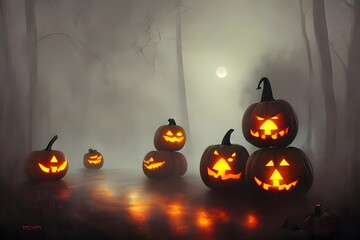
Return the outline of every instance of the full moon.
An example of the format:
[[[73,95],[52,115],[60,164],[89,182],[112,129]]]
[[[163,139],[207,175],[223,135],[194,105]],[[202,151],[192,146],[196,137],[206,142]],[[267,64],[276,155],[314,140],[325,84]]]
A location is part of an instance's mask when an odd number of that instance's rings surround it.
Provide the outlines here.
[[[225,78],[227,75],[227,69],[223,66],[221,66],[217,68],[216,71],[216,75],[220,78]]]

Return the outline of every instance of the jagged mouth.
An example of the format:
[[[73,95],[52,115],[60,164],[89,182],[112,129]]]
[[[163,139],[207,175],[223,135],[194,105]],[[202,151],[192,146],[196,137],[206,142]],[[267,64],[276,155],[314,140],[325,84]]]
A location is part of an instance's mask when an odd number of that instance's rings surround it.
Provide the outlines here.
[[[271,133],[275,131],[276,130],[266,130],[252,131],[254,130],[250,129],[250,134],[255,137],[258,138],[265,139],[270,138],[275,140],[283,137],[288,133],[289,129],[289,127],[287,127],[282,130],[275,132],[277,133]]]
[[[165,141],[174,143],[175,142],[181,143],[183,141],[184,137],[175,137],[163,136],[165,140]]]
[[[145,159],[144,162],[144,167],[149,170],[157,169],[158,168],[162,167],[165,163],[165,161],[157,162],[154,163],[154,159],[152,157],[151,159],[147,161]]]
[[[101,160],[87,160],[89,164],[97,164],[101,163]]]
[[[299,179],[296,180],[288,184],[280,184],[279,181],[281,180],[273,180],[272,179],[273,183],[272,185],[265,183],[261,181],[256,177],[254,177],[255,182],[261,187],[265,190],[269,191],[270,190],[281,191],[286,190],[284,191],[289,191],[291,188],[296,186],[299,180]]]
[[[208,168],[207,167],[207,172],[209,176],[213,176],[215,178],[220,178],[221,180],[236,179],[240,179],[241,175],[241,172],[237,174],[225,173],[225,171],[218,171],[218,173],[215,173],[216,169],[215,171]]]

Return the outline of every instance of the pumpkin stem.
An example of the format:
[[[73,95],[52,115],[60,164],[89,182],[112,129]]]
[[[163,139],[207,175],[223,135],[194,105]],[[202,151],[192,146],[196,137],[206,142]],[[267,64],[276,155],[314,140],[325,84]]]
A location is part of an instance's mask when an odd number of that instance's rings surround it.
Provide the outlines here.
[[[221,145],[232,146],[231,142],[230,141],[230,137],[232,133],[234,130],[235,129],[229,129],[225,135],[224,135]]]
[[[169,118],[171,119],[168,119],[169,123],[170,126],[175,125],[176,125],[176,123],[174,119],[173,118]]]
[[[97,150],[90,148],[88,151],[89,153],[94,152]]]
[[[321,208],[321,204],[317,204],[315,207],[314,215],[317,216],[321,216],[321,212],[322,212]]]
[[[57,140],[58,136],[56,134],[50,141],[45,149],[45,150],[50,151],[54,142]]]
[[[269,79],[265,77],[263,77],[259,82],[257,89],[257,90],[262,88],[260,86],[263,81],[263,90],[261,100],[261,102],[266,102],[276,100],[273,97],[271,86]]]

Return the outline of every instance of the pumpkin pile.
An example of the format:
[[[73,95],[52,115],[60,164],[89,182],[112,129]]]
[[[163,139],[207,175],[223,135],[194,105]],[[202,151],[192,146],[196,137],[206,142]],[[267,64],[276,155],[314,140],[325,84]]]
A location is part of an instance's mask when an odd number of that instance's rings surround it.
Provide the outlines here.
[[[228,130],[223,139],[221,144],[213,145],[208,146],[201,157],[200,166],[200,174],[203,181],[206,186],[214,190],[239,190],[243,187],[245,182],[244,178],[246,162],[249,156],[248,152],[243,146],[236,144],[231,144],[230,137],[234,129]]]
[[[187,169],[187,163],[186,159],[184,155],[177,151],[184,147],[186,140],[186,134],[184,130],[180,125],[176,125],[174,118],[168,119],[169,124],[160,126],[155,133],[154,138],[154,145],[157,151],[151,151],[147,153],[143,160],[142,165],[143,171],[146,176],[150,178],[156,178],[158,179],[172,177],[181,177],[186,173]]]
[[[245,139],[254,146],[261,148],[250,155],[246,165],[245,173],[247,182],[260,192],[272,192],[275,194],[302,194],[308,191],[312,185],[313,177],[313,173],[311,164],[308,158],[302,150],[294,147],[288,147],[295,138],[298,130],[298,122],[296,114],[292,107],[287,101],[279,99],[275,100],[273,97],[270,82],[268,78],[262,78],[259,83],[257,89],[261,89],[260,85],[263,83],[263,91],[260,103],[255,103],[249,106],[245,112],[242,121],[242,129]]]

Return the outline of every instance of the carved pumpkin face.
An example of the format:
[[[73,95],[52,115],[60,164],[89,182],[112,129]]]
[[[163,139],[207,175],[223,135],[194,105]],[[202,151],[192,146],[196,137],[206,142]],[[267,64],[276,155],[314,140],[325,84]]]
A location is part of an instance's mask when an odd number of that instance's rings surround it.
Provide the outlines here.
[[[103,155],[99,152],[96,150],[90,149],[89,148],[88,153],[85,154],[83,158],[83,163],[86,168],[93,169],[99,169],[103,167],[104,161]]]
[[[167,120],[169,121],[169,125],[164,125],[159,127],[156,132],[154,136],[154,145],[157,150],[177,151],[181,149],[185,145],[186,139],[186,135],[184,130],[181,126],[177,125],[176,124],[175,120],[171,118],[171,119]]]
[[[286,148],[275,148],[261,149],[253,153],[249,158],[246,168],[246,179],[255,186],[263,191],[274,192],[299,192],[303,193],[309,190],[311,186],[313,177],[312,172],[312,167],[306,155],[299,149],[292,147]]]
[[[209,188],[216,190],[227,189],[240,186],[239,185],[243,183],[242,176],[244,173],[246,162],[249,155],[247,151],[243,146],[235,144],[230,144],[230,136],[234,129],[230,129],[225,135],[221,145],[212,145],[207,148],[204,152],[201,158],[200,167],[200,174],[203,181]]]
[[[142,165],[143,171],[146,176],[150,178],[165,178],[174,176],[177,177],[183,176],[187,170],[187,162],[185,158],[182,154],[178,152],[162,151],[150,151],[144,158]]]
[[[247,110],[245,111],[242,122],[242,126],[243,134],[246,140],[257,147],[262,148],[273,146],[280,146],[284,147],[289,145],[293,141],[296,136],[298,128],[298,122],[297,117],[293,109],[289,103],[283,100],[273,100],[270,83],[267,78],[264,78],[260,81],[259,86],[264,80],[264,86],[262,99],[260,103],[255,103],[249,106]]]
[[[64,154],[60,151],[56,150],[52,150],[51,147],[58,137],[57,138],[57,134],[49,143],[45,150],[33,151],[28,158],[26,163],[25,170],[27,175],[31,180],[35,181],[58,180],[65,176],[67,172],[68,168],[68,162]]]

